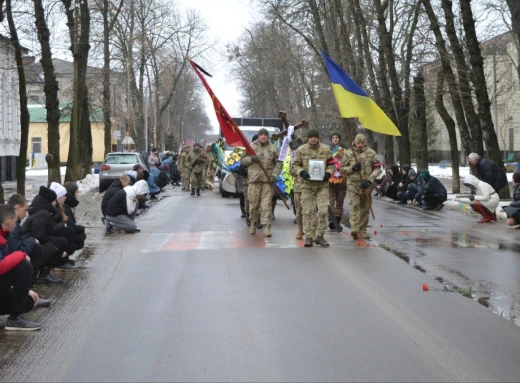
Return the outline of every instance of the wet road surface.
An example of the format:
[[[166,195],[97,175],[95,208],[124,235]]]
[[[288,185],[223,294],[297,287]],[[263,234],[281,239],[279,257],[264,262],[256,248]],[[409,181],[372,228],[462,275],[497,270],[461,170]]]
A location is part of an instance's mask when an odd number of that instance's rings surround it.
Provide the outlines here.
[[[53,306],[27,315],[30,319],[42,321],[44,326],[40,332],[21,334],[0,331],[0,380],[5,381],[403,381],[519,381],[520,329],[483,306],[459,294],[420,290],[423,283],[439,289],[443,287],[429,271],[421,272],[394,255],[408,248],[425,254],[409,262],[430,264],[433,269],[441,263],[431,260],[440,256],[451,257],[442,262],[464,262],[466,246],[453,247],[454,237],[444,226],[447,219],[454,228],[462,226],[454,212],[426,213],[375,201],[376,220],[371,226],[379,232],[367,246],[360,246],[349,238],[348,231],[326,235],[332,247],[304,249],[302,241],[293,240],[296,231],[292,214],[278,206],[271,239],[249,235],[243,219],[239,218],[238,200],[222,200],[217,194],[205,192],[201,197],[191,197],[184,193],[166,198],[137,220],[142,233],[104,235],[100,226],[91,229],[91,248],[81,253],[79,271],[59,274],[67,281],[64,285],[38,289],[41,294],[54,300]],[[509,266],[495,267],[498,275],[515,266],[507,249],[502,251]],[[473,247],[470,255],[484,263],[486,248]],[[430,246],[407,237],[421,236],[435,244],[446,243],[446,247]],[[479,268],[475,265],[464,276],[477,279]],[[486,229],[476,228],[475,239],[485,237]],[[406,227],[399,220],[413,224]]]

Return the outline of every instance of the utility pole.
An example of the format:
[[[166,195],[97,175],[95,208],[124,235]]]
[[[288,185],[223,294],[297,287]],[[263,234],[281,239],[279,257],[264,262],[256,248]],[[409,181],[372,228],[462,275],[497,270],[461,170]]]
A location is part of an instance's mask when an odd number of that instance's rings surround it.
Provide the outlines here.
[[[79,0],[74,0],[74,39],[73,46],[74,44],[74,98],[73,105],[72,128],[72,133],[69,138],[73,140],[72,144],[73,151],[72,155],[72,179],[77,182],[78,178],[78,141],[79,105],[78,82],[78,72],[79,36],[78,30],[79,28]]]

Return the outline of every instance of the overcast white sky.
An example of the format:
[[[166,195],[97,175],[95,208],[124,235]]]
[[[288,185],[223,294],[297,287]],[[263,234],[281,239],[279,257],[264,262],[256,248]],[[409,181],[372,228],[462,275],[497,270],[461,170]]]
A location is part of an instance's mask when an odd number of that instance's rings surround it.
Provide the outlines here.
[[[219,40],[219,44],[215,47],[217,51],[224,51],[226,44],[237,39],[251,22],[253,13],[250,7],[248,0],[176,0],[180,6],[198,10],[204,18],[210,28],[209,37]],[[220,56],[213,54],[211,58],[211,65],[205,69],[212,74],[213,78],[207,78],[208,83],[226,109],[233,117],[240,116],[239,111],[239,99],[241,94],[231,76],[230,65],[225,56]],[[207,114],[212,123],[215,133],[218,133],[218,123],[209,96],[205,98]]]

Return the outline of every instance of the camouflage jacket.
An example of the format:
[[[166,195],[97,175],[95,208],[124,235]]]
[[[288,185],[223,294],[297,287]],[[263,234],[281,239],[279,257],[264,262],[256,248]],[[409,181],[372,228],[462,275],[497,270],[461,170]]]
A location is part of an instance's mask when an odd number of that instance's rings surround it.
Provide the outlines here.
[[[267,172],[270,175],[278,176],[282,168],[283,163],[278,161],[278,157],[279,155],[277,147],[268,141],[264,144],[262,144],[257,140],[250,145],[256,153]],[[241,164],[248,167],[247,183],[260,183],[271,182],[257,163],[253,163],[251,156],[247,155],[241,159]]]
[[[209,173],[213,173],[215,170],[215,162],[211,153],[207,153],[207,158],[206,171]]]
[[[182,152],[180,156],[179,162],[179,166],[181,171],[185,171],[190,169],[189,162],[189,156],[190,152]]]
[[[360,149],[355,148],[354,142],[352,145],[352,149],[346,151],[343,157],[341,171],[347,175],[347,185],[349,192],[353,192],[358,194],[362,193],[361,185],[365,179],[368,179],[372,184],[369,189],[373,189],[373,183],[381,171],[381,165],[378,159],[375,151],[367,147]],[[361,164],[361,171],[352,171],[352,166],[356,164],[357,162]],[[357,160],[354,157],[353,151],[354,149]]]
[[[204,152],[201,150],[197,151],[193,150],[189,153],[188,160],[189,166],[188,168],[194,173],[202,173],[205,166],[208,160],[207,159]]]
[[[309,160],[322,160],[326,161],[332,157],[332,152],[329,146],[320,143],[314,147],[308,143],[299,147],[296,151],[291,168],[291,173],[299,175],[303,171],[309,172]],[[301,189],[308,189],[316,187],[329,187],[329,181],[310,181],[301,179]],[[333,169],[333,165],[326,165],[325,171],[332,175]]]

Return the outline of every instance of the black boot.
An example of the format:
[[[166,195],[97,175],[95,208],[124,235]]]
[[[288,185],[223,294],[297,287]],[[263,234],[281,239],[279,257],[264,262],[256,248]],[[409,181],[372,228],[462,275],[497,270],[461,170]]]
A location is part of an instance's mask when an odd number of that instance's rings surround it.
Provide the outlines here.
[[[63,283],[61,279],[55,277],[50,274],[50,269],[45,267],[43,268],[42,268],[36,281],[36,284],[61,284]]]
[[[246,217],[246,213],[243,209],[242,211],[241,218],[245,218]]]
[[[192,188],[191,190],[191,194],[189,195],[194,196],[195,194],[195,188]]]
[[[196,196],[200,196],[200,189],[196,189]]]
[[[305,242],[304,247],[312,247],[313,245],[313,241],[312,237],[307,237]]]
[[[341,232],[343,228],[344,227],[342,227],[340,222],[341,222],[342,217],[335,217],[337,221],[338,225],[340,229]]]
[[[322,247],[328,247],[329,245],[329,243],[323,238],[325,237],[322,237],[318,236],[317,239],[316,243],[320,245]]]
[[[247,226],[251,226],[250,215],[248,214],[246,214],[246,224]]]

